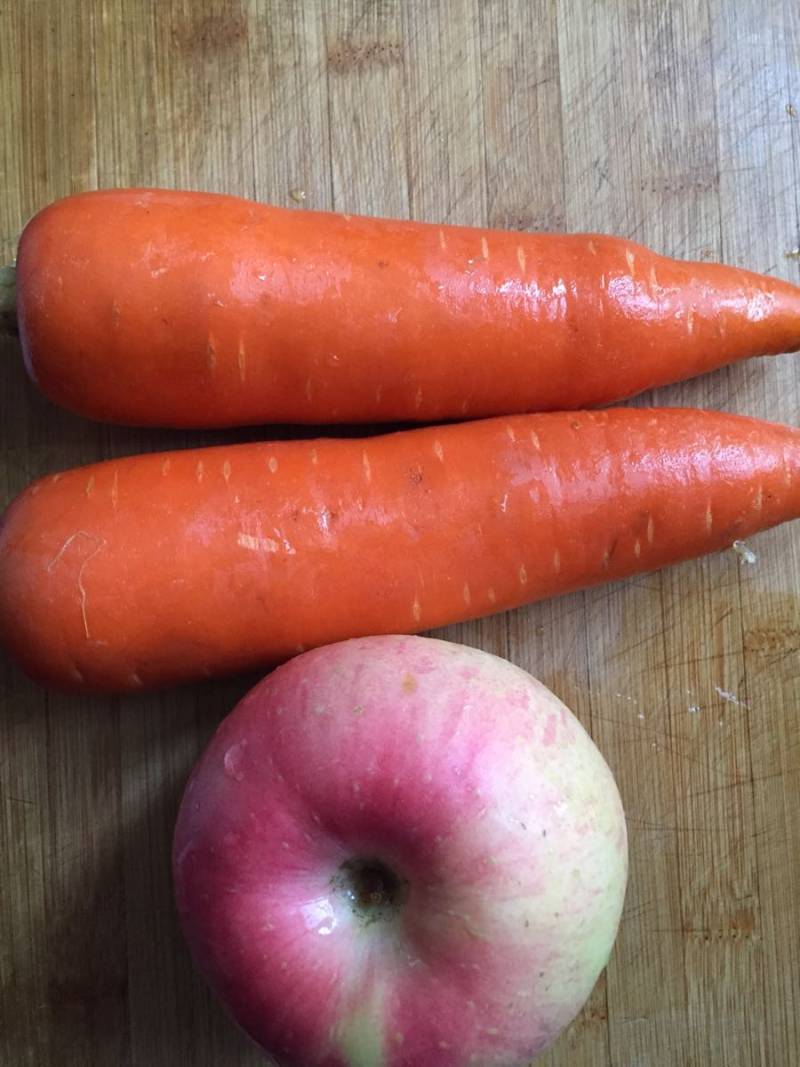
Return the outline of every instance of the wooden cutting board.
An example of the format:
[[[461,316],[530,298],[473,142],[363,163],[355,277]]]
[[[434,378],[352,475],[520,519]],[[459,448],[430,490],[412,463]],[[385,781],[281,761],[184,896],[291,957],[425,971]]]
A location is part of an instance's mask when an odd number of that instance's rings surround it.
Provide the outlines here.
[[[2,97],[0,256],[9,261],[25,219],[58,195],[99,186],[139,184],[224,190],[280,204],[522,229],[614,231],[676,256],[731,262],[800,282],[800,36],[800,5],[782,0],[338,0],[11,0],[0,4],[0,90]],[[618,776],[630,820],[632,868],[627,904],[614,958],[582,1015],[542,1063],[555,1067],[787,1067],[800,1060],[800,532],[798,523],[753,539],[753,565],[730,553],[446,631],[446,636],[498,652],[537,674],[577,711]],[[126,700],[64,698],[30,684],[5,658],[0,660],[0,1062],[11,1067],[231,1067],[262,1062],[194,976],[173,915],[169,870],[170,835],[185,775],[215,725],[251,683],[247,678]],[[255,432],[196,434],[102,428],[53,409],[27,384],[15,344],[4,345],[0,360],[0,505],[42,472],[142,450],[252,437]],[[643,402],[720,408],[800,424],[800,360],[788,356],[744,365],[645,397]]]

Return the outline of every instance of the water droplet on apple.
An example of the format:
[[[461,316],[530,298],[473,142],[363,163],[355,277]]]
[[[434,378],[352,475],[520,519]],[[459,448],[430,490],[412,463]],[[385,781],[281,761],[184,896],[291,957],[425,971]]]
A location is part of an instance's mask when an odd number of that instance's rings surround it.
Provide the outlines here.
[[[244,777],[244,771],[243,767],[247,740],[243,740],[227,750],[224,756],[223,763],[225,773],[236,782],[241,782]]]
[[[330,935],[337,926],[337,918],[331,901],[323,897],[308,902],[301,907],[306,928],[323,936]]]

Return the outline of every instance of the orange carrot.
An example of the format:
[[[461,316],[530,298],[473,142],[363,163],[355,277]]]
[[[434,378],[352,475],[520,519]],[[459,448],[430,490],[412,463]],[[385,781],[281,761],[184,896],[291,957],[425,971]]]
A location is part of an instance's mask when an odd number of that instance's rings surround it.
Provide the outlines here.
[[[532,415],[413,430],[365,440],[333,439],[250,444],[138,456],[89,466],[39,480],[11,503],[0,530],[0,637],[29,673],[57,686],[119,692],[272,664],[308,647],[358,635],[417,631],[514,607],[547,596],[656,568],[723,547],[766,527],[800,516],[800,431],[733,415],[689,410],[616,410]]]
[[[17,269],[17,304],[24,357],[32,376],[53,400],[88,417],[131,424],[209,426],[272,422],[426,421],[601,405],[747,357],[800,349],[800,289],[782,281],[722,265],[674,261],[623,239],[599,235],[549,235],[470,229],[280,209],[223,196],[184,192],[121,190],[78,195],[54,203],[31,220],[21,239]]]

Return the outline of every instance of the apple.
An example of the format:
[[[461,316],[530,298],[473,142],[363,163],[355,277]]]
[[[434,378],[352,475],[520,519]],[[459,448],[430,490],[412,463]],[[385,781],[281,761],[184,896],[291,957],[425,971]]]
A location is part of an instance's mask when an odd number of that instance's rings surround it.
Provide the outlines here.
[[[176,823],[173,862],[178,911],[193,958],[238,1024],[283,1067],[518,1067],[543,1050],[577,1014],[609,957],[621,913],[627,874],[627,840],[621,800],[609,769],[582,725],[552,693],[524,671],[488,653],[437,640],[404,635],[350,640],[302,654],[261,681],[223,722],[190,777]]]

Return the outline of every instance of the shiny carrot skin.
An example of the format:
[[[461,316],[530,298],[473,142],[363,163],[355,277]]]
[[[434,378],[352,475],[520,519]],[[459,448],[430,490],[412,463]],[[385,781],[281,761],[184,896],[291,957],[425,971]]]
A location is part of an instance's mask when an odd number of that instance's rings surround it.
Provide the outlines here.
[[[406,431],[369,439],[329,439],[250,444],[144,455],[97,464],[38,480],[9,506],[0,531],[0,637],[29,674],[60,687],[123,692],[275,663],[307,647],[359,635],[416,631],[487,614],[570,590],[646,571],[729,546],[734,540],[800,515],[800,431],[733,415],[679,409],[609,411],[527,415]]]
[[[670,260],[626,240],[600,235],[555,235],[495,231],[280,209],[225,196],[175,191],[120,190],[83,194],[58,201],[34,217],[21,238],[17,268],[18,317],[24,355],[30,374],[54,401],[90,418],[132,424],[209,427],[272,422],[307,423],[425,421],[598,406],[747,357],[800,349],[800,287],[724,265]]]

